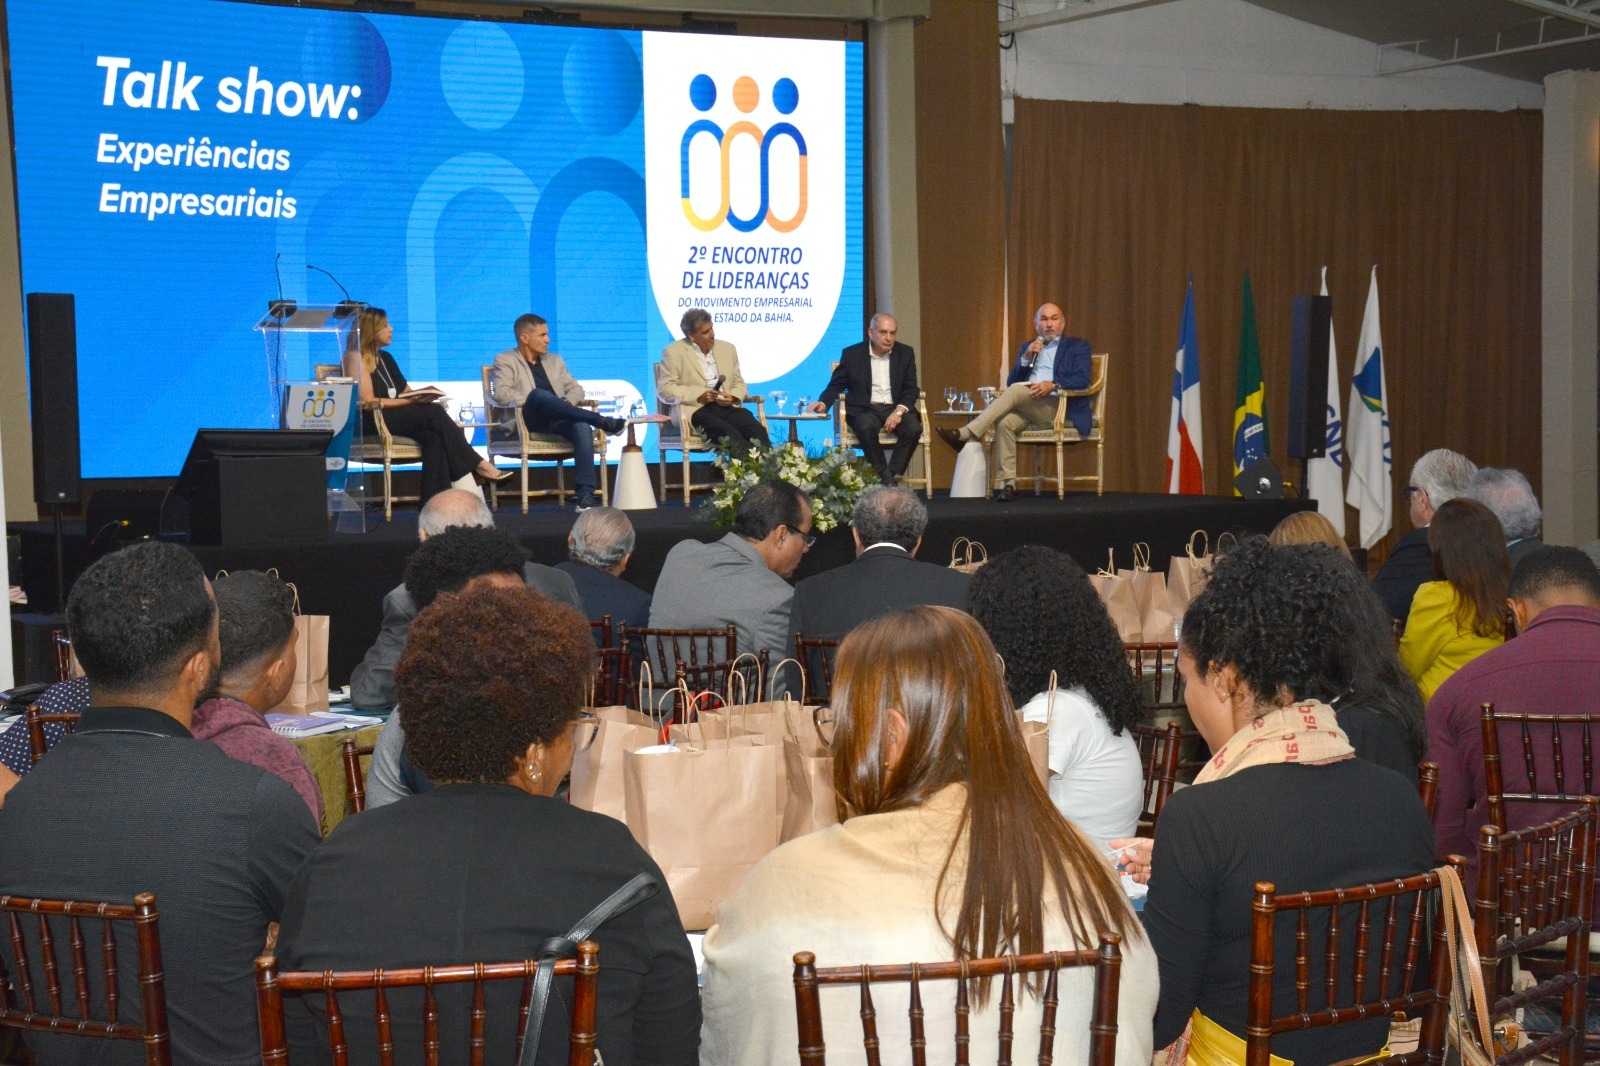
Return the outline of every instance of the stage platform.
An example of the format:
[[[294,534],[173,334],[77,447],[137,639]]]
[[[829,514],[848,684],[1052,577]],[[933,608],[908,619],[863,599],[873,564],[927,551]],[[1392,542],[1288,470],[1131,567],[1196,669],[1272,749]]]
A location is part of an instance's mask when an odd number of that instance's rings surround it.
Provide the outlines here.
[[[919,558],[942,564],[949,560],[952,543],[961,535],[979,541],[992,555],[1023,544],[1043,544],[1067,552],[1091,572],[1106,565],[1109,548],[1120,566],[1132,566],[1132,544],[1148,542],[1154,567],[1164,570],[1173,554],[1181,554],[1193,530],[1205,530],[1213,539],[1222,532],[1268,532],[1285,514],[1314,506],[1311,501],[1247,501],[1233,498],[1138,494],[1070,495],[1065,499],[1025,496],[1012,503],[935,496]],[[330,674],[334,687],[343,685],[380,628],[382,595],[400,582],[406,558],[417,544],[415,511],[397,511],[392,522],[377,521],[367,534],[333,534],[326,543],[293,548],[251,549],[193,548],[207,571],[274,568],[298,588],[305,612],[330,615]],[[652,587],[669,549],[682,539],[715,540],[727,531],[702,520],[698,504],[688,510],[676,504],[630,513],[637,532],[637,546],[626,577],[644,589]],[[535,561],[552,564],[566,559],[566,538],[576,513],[549,505],[522,515],[516,506],[502,507],[496,521],[529,549]],[[22,567],[12,578],[29,594],[31,612],[48,612],[55,608],[53,534],[49,523],[12,523],[7,531],[22,538]],[[847,527],[822,535],[803,561],[796,580],[851,561],[854,554],[851,532]],[[65,552],[68,581],[115,543],[98,542],[92,552],[82,524],[68,525]]]

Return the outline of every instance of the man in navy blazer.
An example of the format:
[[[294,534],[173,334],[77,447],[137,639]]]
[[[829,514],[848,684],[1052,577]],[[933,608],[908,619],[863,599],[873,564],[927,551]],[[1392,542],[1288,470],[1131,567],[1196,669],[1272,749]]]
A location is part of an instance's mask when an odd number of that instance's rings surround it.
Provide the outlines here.
[[[915,355],[912,347],[897,342],[897,323],[892,316],[880,312],[870,319],[866,341],[845,347],[822,396],[809,407],[812,413],[824,413],[845,393],[846,421],[867,459],[884,483],[892,484],[906,471],[920,438],[922,429],[916,406],[919,392]],[[887,460],[879,440],[880,429],[895,434],[896,444]]]
[[[938,436],[958,451],[969,441],[980,438],[993,426],[994,432],[996,499],[1006,503],[1015,499],[1016,453],[1017,434],[1028,424],[1053,422],[1058,401],[1051,395],[1057,388],[1073,390],[1087,389],[1091,379],[1091,349],[1088,340],[1063,335],[1064,317],[1058,306],[1048,302],[1039,308],[1034,319],[1038,337],[1022,346],[1003,393],[977,417],[959,430],[938,427]],[[1065,414],[1080,436],[1087,436],[1092,427],[1092,407],[1089,397],[1069,398]]]

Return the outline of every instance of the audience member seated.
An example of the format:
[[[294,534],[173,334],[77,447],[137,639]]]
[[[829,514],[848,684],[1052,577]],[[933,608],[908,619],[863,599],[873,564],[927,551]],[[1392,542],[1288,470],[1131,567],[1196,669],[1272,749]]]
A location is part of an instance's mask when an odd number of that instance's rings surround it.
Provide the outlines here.
[[[671,548],[656,583],[650,614],[650,627],[678,629],[714,629],[736,624],[739,653],[767,650],[774,665],[783,658],[790,642],[789,628],[794,591],[788,581],[813,542],[811,504],[803,492],[789,483],[769,480],[748,489],[737,505],[732,531],[713,543],[686,540]],[[673,664],[655,664],[658,675],[671,679]]]
[[[509,534],[490,527],[458,525],[428,538],[408,559],[403,586],[407,602],[425,610],[441,594],[473,592],[489,587],[517,587],[528,553]],[[408,761],[401,707],[395,707],[378,735],[366,782],[366,809],[382,806],[409,795],[430,791],[433,784]]]
[[[771,853],[721,908],[705,940],[705,1063],[793,1064],[797,1045],[791,957],[810,950],[824,966],[945,961],[1091,947],[1102,931],[1122,934],[1116,1061],[1125,1066],[1147,1066],[1151,1055],[1150,1023],[1158,989],[1152,952],[1112,869],[1091,841],[1057,812],[1031,767],[993,646],[972,617],[946,607],[918,607],[863,623],[840,646],[834,688],[834,780],[845,821],[795,840]],[[1063,973],[1056,1016],[1058,1062],[1087,1061],[1093,978],[1087,969]],[[861,1024],[855,995],[823,992],[823,1026],[845,1061],[858,1061]],[[904,986],[875,987],[878,1037],[899,1063],[909,1043]],[[998,988],[985,981],[972,1006],[972,1061],[997,1061]],[[953,981],[923,986],[928,1043],[947,1050],[953,1043]],[[1019,995],[1014,1024],[1016,1061],[1034,1061],[1041,1005],[1037,986]]]
[[[1504,641],[1506,604],[1510,565],[1502,528],[1492,512],[1474,500],[1454,499],[1437,511],[1428,532],[1435,580],[1422,584],[1417,590],[1399,647],[1400,659],[1416,680],[1425,702],[1457,669]]]
[[[403,583],[386,593],[383,603],[383,621],[378,637],[351,675],[351,703],[354,710],[384,710],[394,705],[394,666],[404,646],[408,629],[418,609]],[[493,515],[479,494],[463,490],[447,490],[431,498],[418,514],[418,537],[422,542],[446,529],[462,526],[492,529],[495,525]],[[522,569],[526,585],[550,599],[582,609],[582,602],[570,578],[550,567],[528,561]]]
[[[190,728],[194,737],[217,745],[232,758],[264,768],[295,788],[320,823],[323,802],[318,785],[293,742],[273,732],[263,715],[283,701],[295,678],[297,659],[294,625],[294,592],[276,576],[258,571],[237,571],[218,578],[213,587],[218,612],[221,662],[215,694],[196,708]]]
[[[700,1014],[693,956],[662,873],[621,822],[571,806],[553,796],[572,764],[582,700],[595,656],[585,625],[578,613],[517,586],[442,597],[418,615],[397,671],[398,692],[417,765],[439,785],[432,792],[343,821],[294,879],[276,952],[284,970],[361,970],[533,959],[547,940],[563,936],[597,905],[642,872],[662,882],[659,893],[601,924],[590,937],[599,944],[598,1056],[609,1066],[695,1066]],[[515,1055],[520,982],[498,982],[485,988],[485,1061],[511,1062]],[[439,993],[441,1050],[445,1063],[466,1062],[471,991],[465,984]],[[320,992],[287,1002],[296,1061],[319,1061],[326,1048]],[[420,1061],[423,1025],[420,990],[388,993],[398,1062]],[[345,1012],[345,1032],[355,1065],[378,1061],[369,994]],[[567,1011],[557,986],[534,1061],[549,1066],[567,1062]]]
[[[865,620],[914,606],[933,605],[967,609],[969,575],[915,559],[928,518],[926,507],[913,491],[900,487],[872,486],[859,495],[850,519],[857,560],[812,576],[796,584],[789,630],[802,632],[806,638],[839,640]]]
[[[193,739],[188,728],[196,701],[213,687],[219,664],[217,614],[209,585],[195,557],[175,545],[146,541],[97,560],[77,579],[68,598],[67,619],[77,655],[92,685],[92,703],[76,727],[10,794],[0,816],[0,893],[34,897],[127,903],[139,892],[155,893],[173,1062],[241,1066],[260,1061],[251,963],[266,944],[269,924],[279,919],[290,880],[320,838],[316,822],[295,789],[264,769],[229,758],[218,746]],[[82,1036],[34,1033],[27,1038],[39,1066],[66,1063],[143,1063],[139,1042],[99,1042]],[[119,1021],[136,1022],[140,1016],[136,952],[131,940],[118,946],[120,985]],[[0,938],[0,955],[10,973],[17,974],[10,937]],[[71,966],[65,925],[54,937],[63,966]],[[99,989],[99,967],[91,967],[91,986]]]
[[[1468,458],[1447,449],[1436,449],[1425,454],[1414,463],[1406,490],[1412,531],[1405,534],[1371,583],[1393,619],[1403,620],[1408,617],[1412,598],[1419,586],[1434,577],[1427,531],[1436,510],[1451,499],[1465,495],[1476,467]]]
[[[1348,545],[1329,520],[1317,511],[1298,511],[1287,516],[1271,531],[1268,540],[1275,548],[1300,544],[1321,544],[1339,551],[1347,560],[1353,559]]]
[[[1513,567],[1529,554],[1543,546],[1539,536],[1542,520],[1542,510],[1526,476],[1514,469],[1481,468],[1472,479],[1466,496],[1483,504],[1493,512],[1504,528],[1510,562]]]
[[[1428,758],[1441,766],[1434,819],[1436,856],[1457,853],[1475,861],[1479,829],[1488,822],[1480,707],[1490,701],[1501,713],[1593,711],[1600,707],[1600,571],[1582,550],[1565,547],[1544,547],[1526,556],[1513,572],[1508,593],[1519,635],[1466,664],[1440,686],[1427,707]],[[1517,829],[1551,819],[1565,809],[1517,802],[1507,806],[1508,829]],[[1533,753],[1540,782],[1554,782],[1552,747],[1539,744]],[[1526,782],[1519,753],[1501,761],[1509,783]],[[1575,754],[1567,773],[1580,773]]]
[[[1137,746],[1127,727],[1150,720],[1116,629],[1081,567],[1069,557],[1048,547],[1025,546],[996,556],[972,578],[972,611],[1005,661],[1005,684],[1024,721],[1049,724],[1049,793],[1059,811],[1103,847],[1106,840],[1133,835],[1143,808],[1143,769]]]
[[[34,765],[29,730],[20,718],[0,736],[0,805],[10,790]],[[39,710],[45,714],[81,713],[90,706],[90,688],[87,678],[77,677],[51,685],[38,699]],[[44,727],[47,750],[69,733],[66,723],[45,723]]]
[[[582,608],[588,619],[596,621],[609,614],[614,624],[638,628],[648,625],[652,596],[623,578],[635,545],[635,532],[626,512],[610,507],[594,507],[578,515],[568,538],[569,559],[554,568],[570,577],[581,598]]]
[[[1416,875],[1432,867],[1432,830],[1414,784],[1387,769],[1357,756],[1330,707],[1313,696],[1325,680],[1323,657],[1307,645],[1309,621],[1347,565],[1328,549],[1310,546],[1276,549],[1254,537],[1218,560],[1213,576],[1183,617],[1178,660],[1193,721],[1214,753],[1193,784],[1169,798],[1155,833],[1153,867],[1150,840],[1110,842],[1130,848],[1124,861],[1136,878],[1150,884],[1143,920],[1160,962],[1160,1003],[1155,1022],[1155,1043],[1169,1046],[1192,1024],[1190,1062],[1243,1063],[1252,905],[1256,882],[1272,882],[1279,893],[1317,890]],[[1273,1053],[1295,1063],[1330,1063],[1377,1053],[1387,1042],[1389,1019],[1381,1016],[1364,1022],[1279,1035]],[[1292,1013],[1296,995],[1293,935],[1279,937],[1273,1014]],[[1340,988],[1350,988],[1354,942],[1341,954]],[[1314,958],[1310,980],[1315,989],[1325,981]]]

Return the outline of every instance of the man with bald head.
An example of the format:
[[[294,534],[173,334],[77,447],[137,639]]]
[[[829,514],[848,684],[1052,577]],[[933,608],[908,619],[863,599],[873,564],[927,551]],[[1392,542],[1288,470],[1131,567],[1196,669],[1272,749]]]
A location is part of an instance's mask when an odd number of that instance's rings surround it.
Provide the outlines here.
[[[1057,389],[1081,390],[1088,387],[1091,377],[1091,347],[1086,339],[1063,335],[1064,317],[1059,306],[1046,302],[1037,310],[1034,322],[1037,336],[1021,347],[1016,363],[1008,377],[1006,390],[981,414],[959,430],[940,427],[935,432],[958,453],[967,442],[981,438],[992,426],[995,431],[994,445],[995,465],[995,498],[1003,503],[1015,500],[1017,434],[1030,424],[1053,422],[1057,405],[1054,393]],[[1087,436],[1092,427],[1092,406],[1088,397],[1075,397],[1068,400],[1066,415],[1080,436]]]
[[[921,424],[917,409],[919,390],[914,349],[897,341],[898,329],[894,316],[879,312],[870,319],[866,340],[845,348],[825,390],[809,409],[812,413],[824,413],[844,394],[846,407],[846,421],[857,440],[865,457],[885,484],[894,484],[905,472],[921,437]],[[886,458],[879,437],[880,431],[894,434],[896,442],[891,456]]]

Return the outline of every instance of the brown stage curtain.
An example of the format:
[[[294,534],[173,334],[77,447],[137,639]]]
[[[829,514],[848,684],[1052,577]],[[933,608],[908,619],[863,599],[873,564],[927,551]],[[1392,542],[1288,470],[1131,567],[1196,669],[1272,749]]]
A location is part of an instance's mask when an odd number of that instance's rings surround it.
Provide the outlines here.
[[[1432,447],[1452,447],[1482,465],[1512,466],[1540,483],[1540,333],[1541,117],[1538,112],[1391,112],[1287,110],[1017,100],[1015,114],[1008,255],[1014,333],[1043,299],[1061,303],[1069,331],[1112,355],[1107,490],[1162,491],[1173,367],[1187,274],[1193,271],[1204,405],[1204,460],[1208,492],[1231,492],[1232,430],[1244,271],[1251,273],[1264,373],[1272,458],[1298,483],[1287,459],[1287,398],[1292,296],[1318,292],[1320,266],[1327,265],[1344,406],[1372,268],[1377,266],[1392,432],[1396,536],[1408,530],[1403,492],[1412,461]]]
[[[921,309],[921,371],[930,411],[944,408],[942,390],[946,383],[971,388],[988,382],[1000,344],[1004,306],[1005,177],[1000,98],[1000,53],[995,44],[995,8],[968,0],[933,0],[931,16],[915,30],[918,241]],[[954,458],[952,451],[934,442],[935,480],[948,486]],[[934,419],[935,425],[953,426],[958,423]]]

